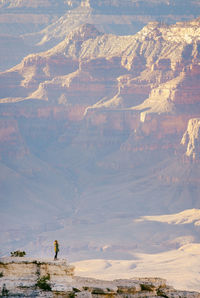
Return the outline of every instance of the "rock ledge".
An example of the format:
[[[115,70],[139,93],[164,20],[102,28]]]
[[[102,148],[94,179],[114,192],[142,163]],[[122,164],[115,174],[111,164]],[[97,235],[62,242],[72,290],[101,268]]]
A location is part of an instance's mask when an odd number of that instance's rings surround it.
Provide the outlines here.
[[[68,264],[66,260],[62,260],[54,261],[47,259],[14,258],[13,258],[0,258],[0,296],[17,297],[103,297],[174,297],[184,297],[193,298],[200,297],[200,293],[194,292],[178,291],[166,284],[166,280],[159,278],[143,278],[119,279],[111,281],[97,280],[97,279],[74,276],[74,267]],[[49,285],[51,290],[47,291],[38,286],[38,281],[41,281],[44,277],[46,278],[45,282]]]

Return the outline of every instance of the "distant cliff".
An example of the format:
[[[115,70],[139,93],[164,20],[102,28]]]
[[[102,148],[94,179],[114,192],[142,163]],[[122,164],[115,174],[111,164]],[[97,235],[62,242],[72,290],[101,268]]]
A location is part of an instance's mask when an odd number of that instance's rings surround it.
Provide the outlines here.
[[[12,113],[9,104],[21,102],[16,107],[19,111],[17,117],[36,118],[41,119],[48,118],[64,119],[70,123],[82,121],[81,125],[87,132],[91,129],[103,138],[103,131],[112,130],[117,134],[126,131],[129,135],[129,139],[119,141],[123,151],[160,150],[172,149],[175,153],[181,151],[180,141],[187,127],[187,123],[190,119],[199,117],[200,95],[200,67],[199,63],[200,51],[200,18],[189,22],[183,22],[169,26],[155,22],[150,23],[135,35],[121,36],[100,33],[92,24],[85,24],[80,26],[67,35],[65,39],[50,50],[26,56],[18,65],[0,74],[0,102],[10,111],[1,113],[5,120],[4,126],[8,125],[7,131],[9,140],[11,123],[5,118],[14,117],[15,109]],[[12,139],[17,130],[17,122],[13,128]],[[86,148],[91,144],[89,139],[83,144]],[[152,139],[147,145],[145,141],[148,137]],[[2,140],[6,139],[6,132],[5,128]],[[192,159],[196,160],[197,152]],[[35,102],[36,108],[31,108]],[[103,139],[100,146],[104,146]]]

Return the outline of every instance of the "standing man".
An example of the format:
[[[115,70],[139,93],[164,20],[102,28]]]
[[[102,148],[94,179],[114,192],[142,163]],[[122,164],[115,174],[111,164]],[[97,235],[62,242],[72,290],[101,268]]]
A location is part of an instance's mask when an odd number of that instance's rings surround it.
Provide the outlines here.
[[[54,243],[54,249],[55,253],[54,260],[57,260],[57,256],[59,249],[59,244],[57,240],[55,240]]]

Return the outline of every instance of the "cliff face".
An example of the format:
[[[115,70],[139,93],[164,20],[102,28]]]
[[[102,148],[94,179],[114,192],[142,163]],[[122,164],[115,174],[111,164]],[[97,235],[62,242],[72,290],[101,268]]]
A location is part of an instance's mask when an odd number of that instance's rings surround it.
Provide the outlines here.
[[[146,278],[122,279],[111,281],[99,280],[85,277],[74,276],[74,267],[69,265],[65,260],[56,261],[49,261],[44,259],[38,260],[23,258],[11,258],[3,259],[2,257],[0,264],[0,271],[2,276],[0,278],[0,290],[2,295],[9,297],[18,296],[29,297],[33,296],[42,297],[53,297],[57,296],[62,297],[71,297],[72,295],[76,297],[123,297],[126,295],[133,297],[138,297],[151,296],[158,297],[166,295],[173,296],[195,298],[200,297],[200,294],[196,292],[178,291],[166,284],[166,280],[159,278]],[[42,278],[49,276],[45,284],[49,285],[48,291],[46,291],[40,282]]]
[[[191,119],[189,120],[187,129],[183,136],[182,141],[181,139],[181,144],[186,146],[187,148],[185,153],[187,157],[191,158],[191,160],[195,161],[199,161],[200,157],[199,155],[200,149],[200,139],[199,141],[200,135],[200,119],[198,118],[194,119]]]

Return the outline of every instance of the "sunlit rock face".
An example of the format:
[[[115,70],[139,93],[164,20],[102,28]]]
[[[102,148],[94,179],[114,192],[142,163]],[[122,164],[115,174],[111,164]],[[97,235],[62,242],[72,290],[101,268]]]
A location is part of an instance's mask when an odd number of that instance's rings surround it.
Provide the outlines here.
[[[187,148],[185,154],[188,157],[192,160],[195,161],[199,161],[200,159],[200,118],[195,118],[189,120],[186,132],[185,132],[181,141],[181,144],[186,146],[185,147]]]

